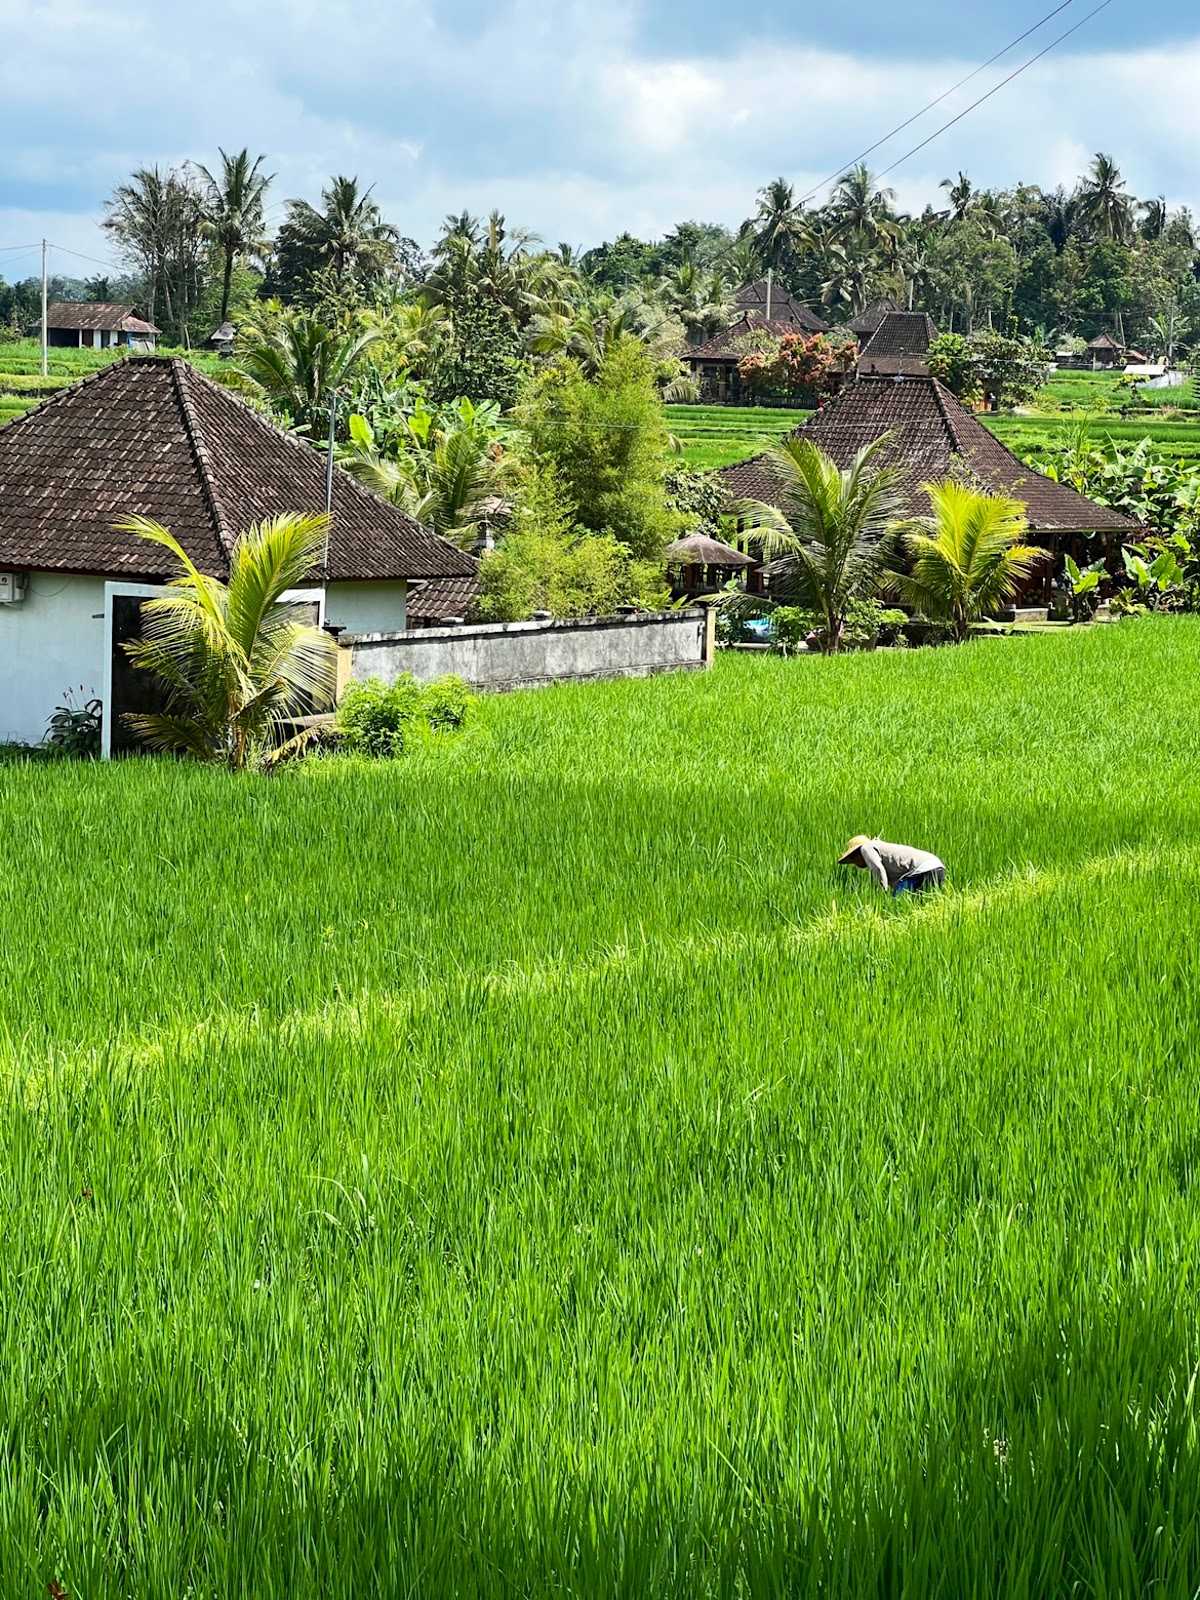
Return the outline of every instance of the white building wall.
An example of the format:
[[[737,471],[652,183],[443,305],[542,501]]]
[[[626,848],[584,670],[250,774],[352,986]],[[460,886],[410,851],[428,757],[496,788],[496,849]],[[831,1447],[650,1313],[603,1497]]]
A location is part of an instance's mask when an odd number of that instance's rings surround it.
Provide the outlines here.
[[[77,704],[103,694],[104,578],[66,575],[52,572],[29,573],[24,601],[0,605],[0,741],[38,743],[46,733],[48,719],[70,689]]]
[[[343,627],[350,633],[374,633],[403,631],[406,626],[406,604],[407,584],[403,582],[330,583],[327,591],[325,617],[327,623]]]

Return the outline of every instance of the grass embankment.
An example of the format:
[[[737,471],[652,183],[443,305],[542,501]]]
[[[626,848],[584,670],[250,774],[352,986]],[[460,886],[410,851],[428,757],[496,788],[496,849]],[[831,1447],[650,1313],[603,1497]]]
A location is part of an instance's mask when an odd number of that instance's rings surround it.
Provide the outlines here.
[[[374,1594],[471,1595],[1193,1594],[1200,1575],[1200,1447],[1193,1380],[1200,1352],[1200,1020],[1193,1000],[1200,975],[1200,625],[1185,618],[946,651],[793,661],[722,659],[712,675],[561,689],[488,701],[471,736],[388,767],[328,763],[244,782],[177,762],[0,770],[0,818],[19,870],[0,904],[0,979],[8,1101],[1,1124],[0,1593],[348,1599]],[[847,834],[865,829],[938,847],[952,868],[943,897],[900,905],[831,863]]]
[[[710,470],[746,459],[765,450],[806,419],[811,412],[760,408],[680,405],[667,407],[668,427],[684,447],[683,464],[692,468]]]

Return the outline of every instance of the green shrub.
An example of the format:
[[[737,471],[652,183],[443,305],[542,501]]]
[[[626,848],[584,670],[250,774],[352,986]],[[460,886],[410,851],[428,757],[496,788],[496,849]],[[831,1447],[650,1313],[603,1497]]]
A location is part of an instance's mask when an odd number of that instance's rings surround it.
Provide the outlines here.
[[[424,686],[410,674],[404,674],[389,686],[376,677],[348,686],[337,713],[337,726],[345,751],[380,758],[401,756],[413,741],[427,734],[459,731],[465,724],[475,699],[461,679],[450,675]]]
[[[905,612],[885,607],[877,598],[851,600],[847,608],[844,644],[851,648],[866,648],[877,644],[892,645],[904,642],[903,629],[910,619]]]
[[[773,641],[784,653],[793,650],[804,644],[807,637],[817,626],[817,620],[811,611],[801,607],[786,606],[777,608],[771,614],[771,629]]]

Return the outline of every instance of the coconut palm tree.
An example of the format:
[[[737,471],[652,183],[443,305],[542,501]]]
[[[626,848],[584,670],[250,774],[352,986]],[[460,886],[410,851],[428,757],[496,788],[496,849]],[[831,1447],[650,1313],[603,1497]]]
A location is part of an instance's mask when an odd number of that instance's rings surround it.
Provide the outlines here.
[[[230,300],[233,268],[237,260],[263,253],[268,247],[264,226],[265,197],[273,177],[261,171],[265,158],[262,154],[251,163],[247,147],[232,157],[220,149],[221,171],[217,178],[202,164],[197,169],[205,185],[203,233],[219,245],[224,259],[220,323],[227,321]]]
[[[1019,501],[979,492],[954,479],[925,485],[932,503],[932,517],[914,522],[903,535],[903,546],[912,570],[887,574],[886,585],[927,617],[948,622],[958,643],[968,638],[972,624],[1014,599],[1019,585],[1049,553],[1023,541],[1028,531],[1025,508]]]
[[[853,254],[893,257],[902,233],[891,208],[896,196],[894,189],[881,187],[864,164],[860,163],[840,178],[831,195],[829,210],[836,236],[846,242],[847,249]]]
[[[249,339],[233,369],[247,387],[263,396],[273,407],[283,413],[295,430],[311,432],[328,419],[331,396],[343,385],[366,351],[382,339],[379,327],[347,332],[330,328],[308,312],[285,311],[275,327]]]
[[[1100,235],[1116,243],[1124,244],[1130,242],[1134,231],[1134,201],[1125,188],[1123,177],[1111,157],[1098,152],[1081,183],[1077,197],[1077,215]]]
[[[780,176],[759,191],[754,230],[754,242],[760,264],[786,280],[792,270],[812,246],[812,230],[805,217],[802,205],[797,202],[794,186]]]
[[[808,606],[822,619],[818,635],[828,652],[838,651],[850,602],[879,588],[886,538],[897,511],[896,468],[881,464],[879,457],[891,440],[888,434],[860,450],[845,470],[809,439],[793,435],[767,454],[780,487],[782,508],[746,500],[734,507],[734,513],[761,548],[765,560],[777,563],[771,590],[776,599]]]
[[[166,693],[163,712],[128,717],[130,727],[154,749],[180,751],[239,771],[255,761],[277,757],[290,741],[285,738],[287,721],[315,710],[331,708],[336,691],[337,647],[330,634],[299,620],[294,608],[280,602],[287,591],[302,585],[319,566],[329,526],[325,518],[285,514],[243,532],[233,547],[228,583],[202,574],[167,528],[140,516],[123,523],[122,528],[168,550],[180,571],[161,596],[142,605],[143,637],[124,646],[133,664],[155,676]]]
[[[332,269],[339,282],[347,278],[378,278],[394,263],[400,238],[397,228],[385,221],[370,188],[360,192],[357,177],[337,175],[321,194],[321,211],[301,199],[287,201],[288,216],[283,229],[323,266]]]
[[[969,214],[976,199],[976,192],[968,176],[960,170],[956,181],[948,178],[941,181],[940,187],[948,191],[951,220],[962,221]]]

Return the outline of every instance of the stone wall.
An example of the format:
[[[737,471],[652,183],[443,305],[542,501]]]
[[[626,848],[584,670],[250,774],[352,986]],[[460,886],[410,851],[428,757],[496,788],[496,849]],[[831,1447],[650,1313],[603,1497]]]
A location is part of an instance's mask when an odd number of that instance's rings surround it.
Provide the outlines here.
[[[604,618],[454,626],[413,630],[402,633],[342,635],[344,681],[377,677],[390,683],[406,672],[424,682],[452,673],[478,689],[496,691],[543,686],[554,683],[704,669],[711,664],[715,637],[715,615],[708,609]]]

